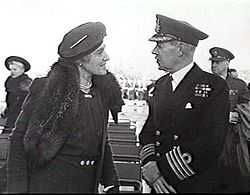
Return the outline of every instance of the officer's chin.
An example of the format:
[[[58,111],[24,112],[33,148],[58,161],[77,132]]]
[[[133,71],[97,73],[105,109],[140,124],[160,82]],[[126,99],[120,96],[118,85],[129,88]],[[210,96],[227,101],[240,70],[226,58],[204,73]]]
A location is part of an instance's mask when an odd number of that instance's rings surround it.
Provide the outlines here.
[[[159,65],[158,68],[158,69],[163,71],[167,71],[166,68]]]

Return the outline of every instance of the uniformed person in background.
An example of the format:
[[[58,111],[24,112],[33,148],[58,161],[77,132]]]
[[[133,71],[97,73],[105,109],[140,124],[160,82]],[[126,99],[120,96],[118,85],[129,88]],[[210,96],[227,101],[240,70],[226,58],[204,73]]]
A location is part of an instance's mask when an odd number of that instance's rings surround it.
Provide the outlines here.
[[[29,62],[23,58],[18,56],[11,56],[7,58],[6,57],[5,64],[6,68],[10,71],[10,76],[6,79],[5,83],[6,99],[5,97],[6,104],[6,108],[1,115],[3,118],[7,118],[5,126],[3,133],[11,133],[12,128],[14,128],[15,122],[20,112],[22,104],[25,98],[28,93],[32,80],[27,74],[31,67]]]
[[[241,79],[230,76],[228,71],[231,59],[234,59],[234,55],[228,50],[223,48],[218,47],[214,47],[209,50],[209,52],[211,55],[210,59],[211,61],[211,69],[213,73],[223,78],[227,82],[229,89],[230,112],[229,119],[229,127],[225,142],[225,144],[221,158],[222,164],[229,168],[224,172],[230,174],[224,179],[229,183],[225,187],[225,192],[231,192],[235,193],[240,192],[246,192],[248,185],[250,185],[245,177],[242,177],[240,171],[240,167],[238,163],[237,153],[236,146],[239,142],[239,135],[236,129],[236,125],[241,122],[239,115],[239,113],[235,111],[236,105],[240,104],[239,103],[240,97],[248,91],[246,83]]]
[[[199,41],[208,38],[207,34],[199,30],[186,22],[180,21],[161,15],[156,15],[156,34],[149,40],[157,43],[152,52],[155,56],[159,69],[165,71],[166,75],[157,80],[149,106],[149,114],[140,134],[139,139],[142,147],[140,152],[143,164],[142,171],[143,177],[155,192],[159,193],[164,192],[180,193],[199,192],[207,193],[212,192],[220,192],[220,180],[217,161],[222,148],[227,127],[229,105],[228,104],[228,88],[226,82],[222,79],[212,74],[203,71],[193,60],[194,53]]]
[[[229,68],[228,71],[228,76],[230,76],[234,78],[238,78],[238,74],[237,70],[233,68]]]
[[[98,189],[98,184],[103,183],[105,192],[118,192],[119,186],[116,171],[114,167],[110,146],[107,140],[107,110],[109,106],[105,105],[107,101],[105,95],[101,94],[102,88],[92,79],[93,75],[104,75],[107,73],[106,64],[109,58],[105,50],[105,45],[103,41],[106,34],[106,28],[101,22],[91,22],[80,25],[66,33],[58,48],[59,60],[52,65],[47,77],[35,79],[31,86],[29,95],[27,97],[17,121],[10,140],[10,145],[9,154],[7,162],[7,193],[97,193]]]

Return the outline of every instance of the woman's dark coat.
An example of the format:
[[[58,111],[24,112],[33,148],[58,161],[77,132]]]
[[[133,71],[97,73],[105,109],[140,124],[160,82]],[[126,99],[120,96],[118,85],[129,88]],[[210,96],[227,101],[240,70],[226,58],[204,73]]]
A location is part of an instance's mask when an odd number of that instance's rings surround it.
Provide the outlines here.
[[[6,80],[5,82],[6,98],[6,105],[7,105],[6,109],[4,113],[5,117],[7,117],[6,126],[8,128],[13,128],[16,120],[21,109],[22,104],[25,98],[28,93],[29,88],[32,81],[33,80],[27,76],[29,75],[23,74],[16,78],[12,78],[10,75]]]
[[[52,67],[50,72],[47,77],[34,80],[30,89],[30,92],[23,106],[22,112],[20,115],[15,128],[11,137],[10,149],[7,166],[7,192],[26,192],[30,189],[29,182],[29,173],[35,171],[39,171],[40,168],[49,163],[53,160],[64,143],[68,133],[68,131],[74,123],[74,117],[77,111],[79,92],[79,86],[76,84],[79,83],[79,77],[77,77],[77,70],[72,66],[62,63],[57,62]],[[96,181],[96,189],[100,181],[105,186],[114,185],[118,185],[116,172],[114,166],[110,146],[107,140],[107,133],[106,128],[107,124],[107,120],[104,120],[103,128],[101,153],[100,162],[97,168]],[[105,95],[102,96],[104,109],[109,109],[109,105],[104,103],[107,102]],[[94,87],[100,91],[101,86],[99,86],[94,83]],[[56,191],[61,191],[62,186],[56,186]],[[79,184],[84,186],[84,181],[78,180]],[[40,180],[36,183],[43,182],[45,178]],[[107,119],[106,115],[103,119]],[[29,156],[29,160],[27,160],[27,156]]]

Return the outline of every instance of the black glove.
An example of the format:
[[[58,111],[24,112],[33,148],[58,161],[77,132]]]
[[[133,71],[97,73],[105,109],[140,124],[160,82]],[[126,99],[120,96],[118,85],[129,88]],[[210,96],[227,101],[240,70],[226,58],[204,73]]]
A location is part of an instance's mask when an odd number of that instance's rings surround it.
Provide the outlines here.
[[[116,125],[118,122],[118,112],[114,110],[110,110],[112,115],[112,117]]]

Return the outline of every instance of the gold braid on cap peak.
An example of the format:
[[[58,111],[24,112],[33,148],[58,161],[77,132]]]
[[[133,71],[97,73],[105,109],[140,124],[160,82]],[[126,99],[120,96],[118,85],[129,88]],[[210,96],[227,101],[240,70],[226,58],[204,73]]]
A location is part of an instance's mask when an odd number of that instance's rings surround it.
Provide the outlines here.
[[[158,33],[160,32],[160,23],[159,18],[157,18],[156,23],[155,32]]]

